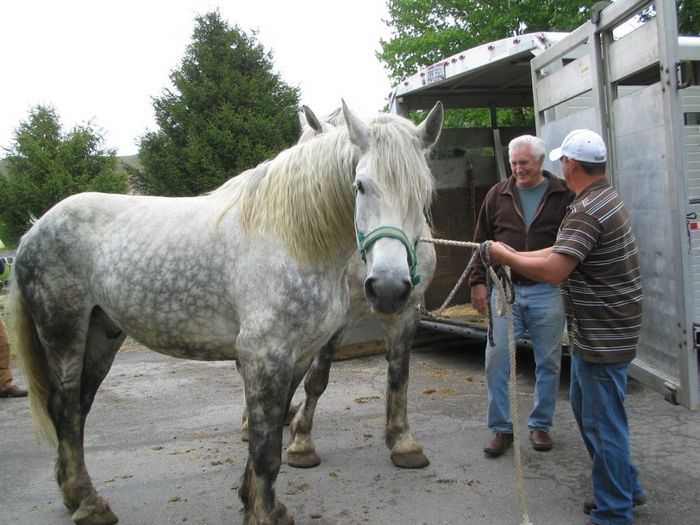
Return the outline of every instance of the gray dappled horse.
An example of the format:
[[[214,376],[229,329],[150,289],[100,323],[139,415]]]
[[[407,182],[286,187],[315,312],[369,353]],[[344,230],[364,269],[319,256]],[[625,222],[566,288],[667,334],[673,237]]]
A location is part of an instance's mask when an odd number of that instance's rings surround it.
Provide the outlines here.
[[[290,426],[292,441],[286,452],[288,465],[305,468],[317,466],[321,461],[311,437],[314,413],[319,399],[327,387],[332,360],[348,330],[365,318],[375,315],[384,329],[388,363],[387,380],[385,442],[390,451],[392,463],[401,468],[421,468],[428,465],[429,461],[420,444],[411,434],[407,416],[407,393],[409,374],[410,350],[420,316],[419,308],[435,271],[436,259],[434,245],[423,242],[416,245],[417,270],[420,280],[414,287],[404,308],[392,315],[378,315],[374,313],[364,294],[366,268],[359,251],[352,256],[348,269],[348,281],[350,300],[347,315],[338,331],[322,349],[313,362],[304,380],[305,396]],[[299,142],[312,139],[322,133],[344,124],[340,110],[319,120],[309,108],[304,107],[303,131]],[[242,434],[243,441],[248,439],[247,410],[244,410]],[[431,233],[428,224],[424,222],[420,237],[431,238]]]
[[[348,308],[347,268],[359,237],[366,246],[365,295],[377,312],[390,315],[404,308],[412,288],[412,272],[407,256],[420,236],[434,184],[424,154],[437,139],[442,126],[442,106],[438,103],[420,126],[393,115],[380,115],[365,124],[342,105],[347,125],[293,147],[206,195],[186,198],[172,198],[85,193],[69,197],[44,214],[23,237],[17,251],[11,309],[16,346],[29,381],[31,410],[37,428],[57,445],[56,477],[74,521],[84,525],[112,524],[118,520],[106,501],[98,495],[86,469],[83,446],[85,422],[98,388],[111,367],[116,352],[127,335],[154,350],[176,357],[206,360],[239,360],[249,409],[249,455],[239,491],[246,524],[289,524],[294,522],[275,495],[274,486],[281,465],[282,427],[292,394],[321,348],[338,331]],[[119,269],[129,267],[128,282]]]

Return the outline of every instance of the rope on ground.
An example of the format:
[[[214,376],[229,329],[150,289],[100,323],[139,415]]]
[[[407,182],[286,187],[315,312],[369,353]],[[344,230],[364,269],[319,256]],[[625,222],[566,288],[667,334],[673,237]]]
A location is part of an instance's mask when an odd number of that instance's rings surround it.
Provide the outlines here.
[[[508,319],[508,337],[510,370],[509,379],[509,395],[511,415],[513,422],[513,443],[517,493],[521,510],[523,521],[520,525],[532,525],[529,518],[524,491],[523,473],[520,442],[520,426],[518,422],[516,351],[513,318],[513,304],[515,295],[510,274],[510,268],[503,266],[495,270],[489,260],[489,252],[492,241],[487,241],[483,243],[426,238],[421,238],[420,242],[465,247],[475,249],[463,273],[457,283],[435,315],[439,319],[444,310],[450,303],[455,293],[471,270],[474,262],[478,256],[487,269],[487,285],[489,289],[489,297],[494,284],[498,292],[497,314],[502,316],[506,315]],[[492,330],[493,322],[490,300],[488,304],[489,322],[489,342],[493,347]]]
[[[516,473],[516,479],[517,493],[523,518],[522,525],[531,525],[525,499],[520,440],[520,425],[518,421],[517,377],[516,372],[516,344],[514,331],[513,312],[514,292],[510,278],[510,268],[506,267],[507,281],[505,281],[498,276],[490,265],[488,270],[498,289],[498,314],[507,316],[508,324],[509,366],[509,396],[513,429],[513,439],[514,461]]]

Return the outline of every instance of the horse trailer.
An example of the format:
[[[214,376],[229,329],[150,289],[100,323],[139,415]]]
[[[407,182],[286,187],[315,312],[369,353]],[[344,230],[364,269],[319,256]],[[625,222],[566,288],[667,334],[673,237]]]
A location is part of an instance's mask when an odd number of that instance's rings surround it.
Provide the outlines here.
[[[430,66],[396,86],[391,94],[390,111],[407,117],[412,111],[429,109],[439,99],[447,109],[488,108],[491,116],[490,128],[445,129],[429,161],[438,185],[433,208],[434,237],[471,241],[481,200],[492,185],[508,176],[507,152],[504,148],[511,138],[527,132],[543,137],[548,151],[558,146],[570,130],[587,127],[601,133],[609,148],[608,177],[626,203],[637,238],[644,283],[644,319],[637,355],[630,369],[634,378],[662,393],[668,401],[697,410],[699,402],[698,375],[698,347],[700,343],[700,37],[678,37],[675,2],[656,2],[654,16],[648,17],[652,3],[647,0],[619,0],[602,9],[594,9],[590,20],[570,33],[533,33],[506,38],[459,53]],[[462,248],[437,246],[438,263],[436,273],[425,300],[427,309],[435,309],[447,295],[463,271],[470,254]],[[425,317],[420,324],[426,328],[484,338],[485,325],[467,318],[439,319]],[[505,127],[498,120],[497,108],[533,108],[536,125],[528,127]],[[453,302],[469,301],[467,285],[458,289]],[[558,167],[546,159],[545,168],[559,176]]]

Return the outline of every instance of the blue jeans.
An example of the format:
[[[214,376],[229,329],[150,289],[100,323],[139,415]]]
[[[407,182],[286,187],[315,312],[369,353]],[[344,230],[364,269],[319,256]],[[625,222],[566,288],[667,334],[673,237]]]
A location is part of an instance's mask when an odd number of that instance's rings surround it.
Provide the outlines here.
[[[624,405],[629,363],[607,364],[589,363],[579,356],[571,356],[570,400],[573,412],[592,462],[592,479],[596,508],[590,513],[593,523],[605,525],[627,525],[633,522],[633,501],[643,497],[644,493],[638,478],[638,471],[631,461],[627,415]]]
[[[548,431],[552,425],[554,411],[558,393],[561,362],[561,346],[565,319],[562,300],[559,288],[546,284],[537,284],[530,286],[515,285],[515,301],[513,305],[513,321],[516,344],[527,329],[533,346],[536,367],[535,372],[536,379],[533,405],[528,424],[529,429]],[[485,365],[488,388],[488,403],[487,423],[492,432],[512,433],[513,429],[509,401],[509,375],[510,371],[508,337],[508,316],[497,316],[497,293],[494,288],[491,298],[491,304],[493,315],[493,333],[494,347],[487,343]]]

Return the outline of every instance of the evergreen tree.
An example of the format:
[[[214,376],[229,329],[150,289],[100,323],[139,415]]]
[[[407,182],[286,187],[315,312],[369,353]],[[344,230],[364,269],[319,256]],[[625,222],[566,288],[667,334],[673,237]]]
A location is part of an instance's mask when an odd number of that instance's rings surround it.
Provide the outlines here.
[[[66,134],[61,131],[61,122],[54,108],[39,105],[31,110],[27,120],[19,124],[7,155],[5,172],[0,187],[0,219],[4,226],[3,234],[7,236],[3,241],[12,243],[30,226],[30,217],[38,217],[59,201],[73,194],[85,191],[124,193],[127,189],[127,175],[119,169],[114,150],[102,148],[104,140],[99,130],[89,123],[77,126]]]
[[[169,75],[175,90],[165,90],[161,97],[154,99],[154,108],[158,130],[146,133],[139,141],[139,156],[142,169],[129,169],[135,189],[145,193],[163,195],[193,195],[214,189],[231,177],[262,162],[295,142],[300,131],[297,109],[299,97],[298,88],[288,87],[274,71],[271,56],[256,39],[222,20],[218,11],[197,17],[192,41],[179,68]]]

